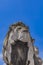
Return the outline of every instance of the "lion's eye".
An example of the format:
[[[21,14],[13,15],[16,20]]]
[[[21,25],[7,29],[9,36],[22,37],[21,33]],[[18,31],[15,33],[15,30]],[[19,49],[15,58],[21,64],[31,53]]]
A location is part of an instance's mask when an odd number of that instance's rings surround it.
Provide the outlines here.
[[[17,29],[20,30],[22,28],[20,27]]]
[[[28,32],[28,30],[23,30],[23,32]]]

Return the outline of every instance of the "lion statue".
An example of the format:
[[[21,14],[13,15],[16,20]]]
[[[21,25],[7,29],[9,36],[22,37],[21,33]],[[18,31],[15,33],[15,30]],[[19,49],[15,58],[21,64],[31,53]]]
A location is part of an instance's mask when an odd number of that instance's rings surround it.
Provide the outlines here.
[[[33,45],[34,41],[35,40],[31,37],[30,32],[28,26],[27,27],[24,23],[20,22],[16,22],[18,23],[12,24],[9,28],[9,30],[7,34],[6,35],[3,46],[3,60],[5,61],[6,65],[42,65],[42,61],[41,58],[38,57],[38,52],[39,54],[38,49],[39,48],[37,48]]]

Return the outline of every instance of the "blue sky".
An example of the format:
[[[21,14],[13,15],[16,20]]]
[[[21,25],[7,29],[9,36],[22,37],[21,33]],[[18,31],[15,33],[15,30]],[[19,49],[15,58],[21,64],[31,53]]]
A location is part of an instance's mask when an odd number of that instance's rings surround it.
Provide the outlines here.
[[[35,40],[35,43],[34,43],[39,49],[39,55],[43,60],[43,0],[0,0],[0,65],[6,65],[2,63],[4,63],[2,60],[2,51],[3,41],[7,32],[10,25],[18,21],[23,21],[24,23],[25,24],[30,27],[30,31],[31,35]]]

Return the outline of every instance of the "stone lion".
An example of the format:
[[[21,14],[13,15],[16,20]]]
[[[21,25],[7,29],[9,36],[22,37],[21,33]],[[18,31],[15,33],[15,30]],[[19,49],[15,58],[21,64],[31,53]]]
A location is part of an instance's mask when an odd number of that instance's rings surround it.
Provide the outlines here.
[[[22,22],[18,22],[14,24],[9,27],[9,30],[5,38],[3,48],[3,58],[6,64],[7,65],[41,65],[42,63],[41,59],[38,57],[38,49],[33,45],[34,41],[34,38],[33,40],[30,34],[29,28],[23,23]]]

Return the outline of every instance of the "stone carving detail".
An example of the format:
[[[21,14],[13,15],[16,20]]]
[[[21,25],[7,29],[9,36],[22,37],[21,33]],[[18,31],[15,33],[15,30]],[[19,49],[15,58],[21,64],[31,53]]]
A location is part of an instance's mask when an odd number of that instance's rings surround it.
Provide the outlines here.
[[[9,30],[5,38],[3,48],[3,58],[6,64],[7,65],[43,65],[41,58],[39,58],[38,53],[39,55],[39,51],[37,47],[35,47],[33,43],[34,43],[34,38],[33,40],[30,34],[29,28],[26,26],[24,26],[26,25],[21,22],[19,22],[17,23],[10,26],[12,27],[9,27]]]

